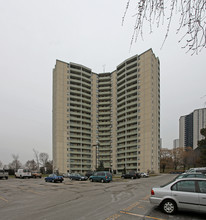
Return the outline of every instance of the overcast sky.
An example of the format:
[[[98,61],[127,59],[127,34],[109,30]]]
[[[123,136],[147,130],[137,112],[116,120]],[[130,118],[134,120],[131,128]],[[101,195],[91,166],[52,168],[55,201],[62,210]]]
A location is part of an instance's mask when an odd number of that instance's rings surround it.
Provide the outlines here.
[[[17,0],[0,0],[1,5],[0,10],[0,85],[0,160],[4,165],[12,162],[12,154],[19,155],[19,159],[23,163],[34,158],[33,149],[48,153],[52,160],[52,70],[57,59],[67,62],[74,62],[87,66],[97,73],[103,72],[104,66],[106,73],[115,70],[117,65],[133,55],[142,53],[151,47],[160,60],[161,100],[161,135],[163,147],[172,148],[174,139],[178,138],[179,117],[190,113],[195,109],[205,107],[206,97],[202,98],[206,93],[206,49],[197,55],[191,55],[181,48],[182,44],[177,44],[182,35],[175,35],[176,20],[174,21],[168,39],[161,50],[161,46],[167,29],[162,27],[149,34],[148,27],[144,33],[144,39],[139,38],[130,51],[130,43],[134,25],[135,6],[131,5],[123,27],[121,24],[127,0],[63,0],[59,1],[55,0]]]

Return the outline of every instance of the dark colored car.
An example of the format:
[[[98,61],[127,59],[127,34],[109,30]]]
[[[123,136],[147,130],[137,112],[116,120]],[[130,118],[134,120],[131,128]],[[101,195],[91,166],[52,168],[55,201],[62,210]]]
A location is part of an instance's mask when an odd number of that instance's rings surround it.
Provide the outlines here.
[[[93,171],[89,171],[84,175],[88,177],[88,178],[94,174],[94,172]]]
[[[121,178],[128,179],[136,179],[141,177],[140,173],[138,173],[134,171],[130,171],[124,174],[122,174]]]
[[[64,176],[58,176],[55,174],[51,174],[47,177],[45,177],[45,182],[54,182],[52,183],[58,182],[62,182],[64,180],[63,177]]]
[[[71,173],[69,177],[71,180],[75,180],[84,181],[88,179],[88,177],[81,174],[76,173],[72,173],[72,175]]]
[[[100,172],[95,172],[91,177],[90,175],[89,180],[92,182],[96,182],[94,181],[99,182],[105,183],[103,182],[108,182],[112,181],[112,174],[110,172],[106,171],[98,171]]]

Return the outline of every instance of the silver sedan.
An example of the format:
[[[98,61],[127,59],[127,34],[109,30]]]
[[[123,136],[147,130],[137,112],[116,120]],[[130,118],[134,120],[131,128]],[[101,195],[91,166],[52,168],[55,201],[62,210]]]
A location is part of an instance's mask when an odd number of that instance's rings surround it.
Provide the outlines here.
[[[152,188],[151,193],[150,202],[153,204],[160,206],[165,213],[169,214],[173,214],[179,209],[202,212],[206,212],[206,179],[202,178],[182,178],[168,183],[160,187],[158,187]]]

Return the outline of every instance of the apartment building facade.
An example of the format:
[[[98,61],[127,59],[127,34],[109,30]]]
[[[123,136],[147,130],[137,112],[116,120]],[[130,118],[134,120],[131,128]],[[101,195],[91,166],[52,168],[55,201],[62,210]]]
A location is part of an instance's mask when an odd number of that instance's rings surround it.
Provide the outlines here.
[[[117,66],[116,71],[105,73],[95,73],[89,68],[79,64],[71,63],[67,63],[57,60],[53,73],[53,158],[54,168],[62,173],[68,172],[79,172],[84,173],[90,170],[96,170],[100,163],[103,163],[105,169],[118,173],[128,170],[132,170],[145,172],[149,170],[158,173],[159,169],[160,129],[160,79],[159,60],[151,49],[141,54],[134,56],[126,60]]]
[[[180,117],[179,122],[179,143],[180,147],[191,147],[194,149],[195,149],[199,146],[197,144],[199,140],[203,139],[203,137],[200,133],[200,131],[201,129],[206,127],[206,108],[201,108],[203,109],[197,109],[195,110],[191,113],[187,115],[183,116]]]

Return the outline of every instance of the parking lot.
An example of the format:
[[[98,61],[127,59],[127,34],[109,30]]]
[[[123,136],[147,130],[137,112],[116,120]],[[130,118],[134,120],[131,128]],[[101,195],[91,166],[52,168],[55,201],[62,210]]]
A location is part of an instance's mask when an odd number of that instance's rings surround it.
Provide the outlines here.
[[[162,213],[160,209],[154,206],[149,203],[150,191],[151,187],[161,185],[174,178],[174,175],[167,174],[169,175],[163,175],[133,180],[128,180],[114,179],[114,181],[110,183],[94,183],[87,181],[72,181],[65,178],[64,183],[46,183],[43,178],[41,179],[20,179],[10,178],[7,180],[0,180],[0,219],[10,220],[25,219],[35,219],[39,220],[56,219],[64,219],[95,220],[104,219],[108,220],[115,219],[121,220],[144,219],[154,219],[158,220],[165,219],[179,219],[183,220],[190,219],[192,220],[205,219],[204,214],[197,213],[179,212],[173,216]]]

